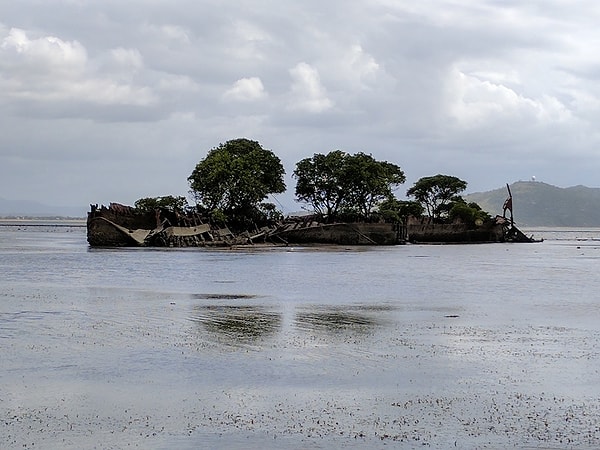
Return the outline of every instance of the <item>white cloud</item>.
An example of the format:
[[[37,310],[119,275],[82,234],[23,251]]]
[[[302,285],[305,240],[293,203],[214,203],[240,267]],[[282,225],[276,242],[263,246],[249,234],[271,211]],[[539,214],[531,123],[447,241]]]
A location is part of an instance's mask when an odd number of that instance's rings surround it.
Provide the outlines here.
[[[49,95],[37,98],[53,99],[54,98],[58,100],[66,98],[79,100],[102,105],[120,105],[143,106],[151,105],[158,100],[150,88],[114,83],[107,79],[93,79],[91,80],[82,80],[81,82],[71,85],[56,85],[56,87],[61,88],[57,93],[56,97]]]
[[[377,87],[377,83],[381,81],[385,74],[380,65],[373,56],[366,51],[361,44],[357,43],[349,44],[344,41],[330,43],[331,48],[326,52],[327,58],[318,60],[318,64],[321,72],[327,80],[332,86],[332,90],[337,91],[342,95],[347,95],[351,96],[358,95],[360,90],[369,90]]]
[[[30,38],[25,30],[12,28],[2,40],[0,46],[0,96],[13,102],[24,100],[31,102],[82,102],[100,105],[121,105],[144,106],[154,104],[158,99],[149,87],[136,85],[131,81],[135,72],[143,69],[143,60],[141,54],[135,49],[116,48],[109,51],[112,69],[118,68],[118,74],[114,72],[110,74],[94,73],[95,64],[89,60],[86,49],[77,41],[66,41],[54,36],[44,36],[37,38]]]
[[[128,49],[120,47],[111,50],[110,53],[113,59],[119,66],[130,69],[136,71],[142,69],[144,65],[142,56],[138,49]]]
[[[84,69],[87,59],[86,49],[77,41],[64,41],[54,36],[46,36],[31,40],[23,29],[12,28],[2,40],[0,46],[0,66],[6,74],[12,72],[18,75],[25,75],[29,76],[33,73],[47,73],[64,76],[81,73]]]
[[[271,35],[259,26],[245,20],[237,20],[232,25],[227,34],[230,38],[228,52],[233,57],[242,60],[253,60],[264,61],[267,57],[264,47],[271,42]]]
[[[197,92],[200,88],[194,80],[188,76],[178,75],[171,75],[167,74],[163,77],[162,77],[158,83],[157,88],[159,90],[172,93],[172,92],[191,93]]]
[[[362,81],[371,82],[374,80],[380,67],[373,57],[365,52],[361,45],[357,44],[352,45],[347,55],[348,66],[353,74],[354,73],[357,79]]]
[[[321,84],[318,71],[307,63],[301,62],[289,71],[292,78],[292,85],[291,90],[292,100],[288,108],[295,110],[300,110],[312,113],[320,113],[332,108],[333,102],[328,98],[326,90]]]
[[[504,85],[463,73],[455,67],[450,74],[447,89],[450,101],[448,110],[449,114],[462,128],[474,128],[488,126],[492,127],[507,121],[519,126],[534,125],[549,125],[553,123],[569,121],[572,117],[570,111],[557,99],[548,95],[536,99],[523,96],[512,89]]]
[[[176,41],[182,44],[190,44],[190,31],[184,27],[173,25],[163,25],[159,27],[160,32],[167,38],[171,40]]]
[[[471,72],[464,71],[464,73],[475,78],[482,80],[486,80],[495,84],[512,85],[521,85],[521,78],[518,73],[518,72],[513,69],[510,69],[506,71],[496,70],[491,69],[491,70],[480,69],[482,70],[475,70]]]
[[[257,77],[252,77],[250,78],[243,78],[236,81],[230,89],[226,91],[223,97],[227,100],[242,101],[253,101],[262,99],[267,96],[262,81]]]

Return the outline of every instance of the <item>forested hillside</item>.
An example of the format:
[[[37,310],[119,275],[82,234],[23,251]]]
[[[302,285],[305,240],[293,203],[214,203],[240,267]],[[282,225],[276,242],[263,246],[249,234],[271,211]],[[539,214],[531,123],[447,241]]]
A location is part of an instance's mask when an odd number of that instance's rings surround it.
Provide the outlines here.
[[[516,223],[521,226],[537,226],[600,227],[600,188],[592,188],[581,186],[562,188],[541,182],[530,181],[526,182],[520,181],[510,185],[513,198],[513,210]],[[492,191],[470,194],[465,196],[466,200],[477,202],[483,209],[488,211],[491,215],[502,214],[502,206],[508,195],[506,186]]]

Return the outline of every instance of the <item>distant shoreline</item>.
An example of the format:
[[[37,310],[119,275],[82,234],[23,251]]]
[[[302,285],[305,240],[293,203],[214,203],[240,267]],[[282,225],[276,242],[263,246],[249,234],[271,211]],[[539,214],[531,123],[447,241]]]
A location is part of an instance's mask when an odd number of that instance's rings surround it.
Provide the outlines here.
[[[86,227],[86,218],[55,218],[33,217],[21,217],[17,218],[13,217],[0,217],[0,226],[46,226],[69,227]]]

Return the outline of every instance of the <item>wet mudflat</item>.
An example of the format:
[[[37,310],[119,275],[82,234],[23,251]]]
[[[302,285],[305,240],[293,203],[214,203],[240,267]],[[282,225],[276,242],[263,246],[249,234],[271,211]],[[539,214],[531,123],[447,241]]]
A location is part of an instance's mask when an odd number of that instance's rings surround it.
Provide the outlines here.
[[[410,246],[383,248],[286,248],[207,251],[201,250],[91,250],[86,247],[84,229],[0,229],[0,448],[410,448],[597,448],[600,444],[600,367],[599,232],[546,232],[546,241],[539,244],[459,246]]]

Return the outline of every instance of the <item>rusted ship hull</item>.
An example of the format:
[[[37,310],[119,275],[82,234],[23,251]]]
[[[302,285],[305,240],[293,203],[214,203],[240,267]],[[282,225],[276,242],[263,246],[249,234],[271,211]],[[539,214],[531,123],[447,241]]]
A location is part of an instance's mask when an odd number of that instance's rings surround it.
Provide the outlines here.
[[[214,246],[229,246],[248,242],[249,236],[236,236],[227,227],[219,227],[204,223],[196,216],[165,212],[143,212],[128,206],[111,204],[108,208],[93,206],[88,214],[87,223],[87,239],[90,246],[95,247],[126,247],[136,246],[159,247],[191,247]]]
[[[235,234],[226,227],[218,227],[202,221],[198,216],[163,212],[142,212],[124,205],[112,204],[107,208],[93,206],[88,214],[87,225],[87,237],[89,245],[93,247],[113,247],[136,246],[159,247],[218,247],[252,245],[259,243],[266,243],[274,245],[301,244],[374,245],[394,245],[406,243],[405,228],[399,224],[389,223],[338,223],[326,224],[304,218],[300,219],[291,219],[273,226]]]
[[[494,224],[491,224],[477,228],[470,229],[461,223],[457,224],[441,224],[419,223],[412,223],[408,229],[410,242],[417,243],[492,243],[505,241],[502,226]]]
[[[397,245],[406,243],[406,236],[404,227],[396,223],[350,223],[345,222],[329,224],[315,223],[304,226],[295,224],[288,224],[281,227],[272,235],[287,243],[300,244],[325,244],[348,245]]]
[[[408,230],[409,241],[412,243],[438,243],[455,244],[488,243],[500,243],[504,242],[527,243],[536,242],[533,238],[527,236],[505,218],[501,216],[496,216],[496,218],[478,227],[470,228],[461,223],[445,224],[436,224],[430,223],[427,219],[415,220],[409,223]]]
[[[319,221],[317,216],[296,217],[269,227],[234,234],[227,227],[215,225],[193,213],[184,213],[160,210],[146,212],[127,206],[112,203],[107,207],[92,206],[87,218],[87,239],[91,247],[145,246],[150,247],[226,247],[266,243],[274,245],[303,244],[374,245],[396,245],[408,242],[419,243],[455,243],[459,244],[505,242],[535,242],[532,238],[526,237],[514,224],[514,220],[501,216],[475,227],[469,227],[462,223],[442,224],[432,223],[430,218],[410,219],[407,227],[400,223],[376,223],[360,222],[324,223]]]

